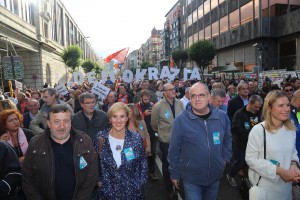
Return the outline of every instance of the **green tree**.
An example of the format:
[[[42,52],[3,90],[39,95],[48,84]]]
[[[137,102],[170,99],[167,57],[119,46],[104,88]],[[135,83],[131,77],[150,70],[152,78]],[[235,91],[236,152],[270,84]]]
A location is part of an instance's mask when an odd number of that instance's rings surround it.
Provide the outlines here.
[[[102,69],[96,62],[93,70],[96,74],[97,78],[101,78],[100,77],[102,71]]]
[[[80,66],[81,62],[81,57],[83,52],[82,51],[78,45],[72,45],[67,47],[66,47],[61,54],[61,57],[66,65],[70,68],[71,68],[72,72],[73,72]]]
[[[141,69],[147,69],[150,64],[148,61],[146,61],[141,64]]]
[[[175,49],[172,53],[172,57],[176,66],[180,69],[180,77],[182,77],[183,71],[184,65],[185,67],[186,62],[188,59],[188,53],[186,49],[185,50],[181,49]]]
[[[200,40],[200,41],[193,43],[188,50],[188,54],[191,60],[193,60],[196,64],[200,70],[202,78],[203,81],[204,79],[204,69],[208,67],[209,63],[213,60],[216,54],[216,50],[213,44],[207,40]]]
[[[94,61],[87,59],[89,60],[85,60],[82,64],[83,65],[81,65],[85,73],[91,72],[94,68],[95,68],[96,64]]]

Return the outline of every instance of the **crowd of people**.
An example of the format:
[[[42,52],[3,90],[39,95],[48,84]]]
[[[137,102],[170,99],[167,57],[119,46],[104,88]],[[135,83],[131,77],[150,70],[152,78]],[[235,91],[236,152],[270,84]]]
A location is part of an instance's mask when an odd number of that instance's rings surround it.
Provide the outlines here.
[[[161,153],[163,179],[168,199],[173,199],[177,189],[184,188],[185,199],[217,199],[221,179],[225,170],[229,184],[233,187],[239,187],[238,177],[249,178],[252,185],[256,185],[264,191],[265,199],[289,200],[293,198],[293,187],[297,187],[300,177],[299,163],[300,139],[300,79],[288,77],[281,85],[273,85],[271,79],[266,77],[260,89],[256,80],[248,80],[242,77],[238,80],[207,79],[203,82],[195,80],[185,81],[176,78],[171,82],[164,80],[144,80],[131,83],[120,82],[116,85],[109,79],[103,84],[111,90],[104,99],[90,92],[93,85],[86,82],[80,85],[75,84],[69,89],[67,95],[58,94],[56,90],[46,85],[42,90],[28,89],[21,91],[16,89],[12,97],[0,97],[0,199],[41,199],[58,200],[79,199],[136,200],[145,199],[144,187],[147,181],[158,181],[156,159],[158,147]]]

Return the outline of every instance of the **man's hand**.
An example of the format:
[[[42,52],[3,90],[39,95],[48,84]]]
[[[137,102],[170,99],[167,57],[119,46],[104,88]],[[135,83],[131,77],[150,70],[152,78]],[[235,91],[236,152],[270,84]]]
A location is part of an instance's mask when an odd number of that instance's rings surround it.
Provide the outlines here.
[[[151,110],[148,109],[144,111],[144,115],[147,116],[151,115]]]
[[[179,190],[179,180],[171,179],[172,183],[175,187],[175,188]]]

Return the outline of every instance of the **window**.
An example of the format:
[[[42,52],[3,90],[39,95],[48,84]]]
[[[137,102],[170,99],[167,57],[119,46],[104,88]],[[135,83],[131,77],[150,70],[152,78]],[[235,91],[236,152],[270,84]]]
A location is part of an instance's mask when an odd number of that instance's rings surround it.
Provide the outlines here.
[[[187,0],[187,6],[193,1],[191,0]]]
[[[238,9],[229,14],[230,24],[230,28],[233,28],[239,25],[239,11]]]
[[[261,1],[262,9],[262,16],[268,16],[268,11],[269,13],[268,8],[268,1]]]
[[[218,6],[218,0],[211,0],[211,10],[212,10]]]
[[[203,5],[202,5],[198,7],[198,19],[201,19],[203,16]]]
[[[210,0],[206,0],[204,3],[204,15],[210,12]]]
[[[217,21],[213,23],[212,26],[212,37],[218,36],[219,34],[219,21]]]
[[[57,22],[57,39],[56,41],[62,45],[64,45],[63,38],[63,12],[61,7],[57,4],[56,14]]]
[[[197,8],[193,13],[193,22],[194,24],[197,20]]]
[[[65,23],[66,37],[66,45],[69,46],[70,45],[69,30],[69,19],[67,15],[65,15]]]
[[[248,23],[248,22],[253,20],[253,3],[252,1],[250,2],[245,5],[241,7],[241,24],[243,24]]]
[[[192,14],[190,14],[187,19],[187,26],[190,27],[188,26],[192,25]]]
[[[270,15],[273,16],[281,16],[287,14],[288,8],[288,0],[270,0]]]
[[[228,16],[227,15],[225,16],[224,17],[220,19],[220,33],[222,33],[228,31]]]
[[[190,36],[188,39],[188,40],[189,45],[188,43],[189,47],[192,45],[193,41],[193,36]]]
[[[255,0],[255,6],[254,4],[255,8],[255,18],[259,18],[259,0]]]
[[[18,0],[12,0],[13,6],[12,8],[14,9],[12,10],[14,14],[19,15],[19,7]]]
[[[224,2],[226,1],[224,0],[219,0],[219,4],[223,3]]]
[[[205,29],[205,39],[210,39],[211,37],[211,26],[207,26]]]
[[[194,34],[193,37],[193,41],[196,42],[198,41],[198,32]]]
[[[6,3],[5,0],[0,0],[0,5],[4,7],[6,7]]]
[[[204,30],[203,28],[200,32],[199,30],[199,40],[203,40],[204,38]]]

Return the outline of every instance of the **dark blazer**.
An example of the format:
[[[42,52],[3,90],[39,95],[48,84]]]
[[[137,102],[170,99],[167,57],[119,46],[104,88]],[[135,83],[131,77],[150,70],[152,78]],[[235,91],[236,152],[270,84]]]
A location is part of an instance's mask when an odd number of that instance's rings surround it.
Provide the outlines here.
[[[108,119],[105,112],[97,110],[95,110],[92,118],[89,122],[83,111],[80,111],[75,114],[72,119],[72,127],[85,133],[90,136],[91,139],[93,140],[98,132],[102,131],[108,128],[109,126]]]
[[[232,120],[236,111],[244,107],[244,103],[242,99],[238,94],[237,96],[231,99],[230,100],[228,104],[227,110],[228,116],[230,120],[231,123],[232,121]]]
[[[29,129],[30,122],[32,119],[31,120],[29,112],[27,112],[23,114],[23,124],[24,128]]]

